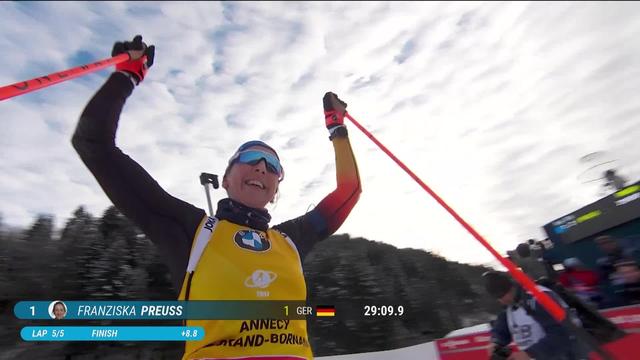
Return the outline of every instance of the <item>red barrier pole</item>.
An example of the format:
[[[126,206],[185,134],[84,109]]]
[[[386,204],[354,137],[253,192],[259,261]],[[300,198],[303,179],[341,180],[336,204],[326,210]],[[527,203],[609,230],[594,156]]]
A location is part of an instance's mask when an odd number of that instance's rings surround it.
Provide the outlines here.
[[[527,290],[530,291],[540,304],[561,324],[566,317],[566,311],[554,301],[551,297],[539,290],[534,282],[514,265],[511,261],[502,257],[476,230],[463,219],[439,196],[430,188],[416,175],[368,131],[347,113],[346,117],[394,161],[448,212],[473,236],[504,266],[508,269],[509,273]]]
[[[13,97],[21,95],[47,87],[58,83],[82,76],[107,67],[113,65],[129,60],[130,56],[127,52],[114,57],[97,61],[92,63],[76,67],[70,69],[40,77],[6,86],[0,87],[0,101]]]

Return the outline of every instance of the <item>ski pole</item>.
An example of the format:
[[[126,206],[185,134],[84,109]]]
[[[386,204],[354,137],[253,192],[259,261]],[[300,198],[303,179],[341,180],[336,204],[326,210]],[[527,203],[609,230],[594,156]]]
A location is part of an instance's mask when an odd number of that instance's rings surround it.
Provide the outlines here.
[[[588,334],[575,326],[567,316],[567,312],[550,297],[550,296],[539,290],[534,282],[511,262],[503,257],[469,224],[439,196],[376,138],[352,117],[347,113],[344,115],[359,129],[368,137],[413,179],[447,211],[451,215],[495,257],[524,288],[531,292],[536,299],[552,316],[558,323],[563,324],[572,330],[584,341],[605,359],[613,359],[610,355],[591,340]]]
[[[546,294],[539,290],[534,282],[530,279],[510,261],[504,258],[469,224],[461,217],[439,196],[378,140],[352,117],[347,112],[345,116],[359,129],[368,137],[413,179],[430,195],[472,235],[477,240],[504,266],[508,269],[509,273],[525,288],[531,292],[542,305],[558,322],[562,322],[566,316],[565,310],[561,307]]]
[[[0,88],[0,101],[13,97],[21,95],[47,87],[58,83],[82,76],[113,65],[126,61],[130,59],[129,53],[123,53],[111,58],[100,60],[89,64],[83,65],[62,71],[39,77],[30,80],[24,81],[1,87]]]

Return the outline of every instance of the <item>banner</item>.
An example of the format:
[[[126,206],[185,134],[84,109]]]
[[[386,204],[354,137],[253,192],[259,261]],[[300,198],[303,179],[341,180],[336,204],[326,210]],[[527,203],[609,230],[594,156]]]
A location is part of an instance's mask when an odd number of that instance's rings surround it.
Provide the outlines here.
[[[640,305],[633,305],[624,307],[609,309],[601,311],[603,315],[613,322],[619,327],[629,333],[629,335],[620,340],[605,345],[604,348],[616,356],[616,360],[627,360],[638,359],[638,352],[640,341]],[[436,340],[436,345],[440,360],[486,360],[489,358],[488,349],[490,342],[490,334],[487,330],[474,333],[440,339]],[[512,343],[512,350],[518,350]]]

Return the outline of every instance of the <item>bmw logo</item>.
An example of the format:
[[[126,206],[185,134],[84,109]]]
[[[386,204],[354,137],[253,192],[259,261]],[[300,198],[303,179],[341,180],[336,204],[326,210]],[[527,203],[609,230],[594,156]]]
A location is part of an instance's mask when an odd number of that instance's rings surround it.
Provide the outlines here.
[[[253,251],[258,252],[263,252],[269,250],[271,246],[269,241],[263,233],[251,230],[239,230],[234,236],[234,242],[240,247],[244,249]]]

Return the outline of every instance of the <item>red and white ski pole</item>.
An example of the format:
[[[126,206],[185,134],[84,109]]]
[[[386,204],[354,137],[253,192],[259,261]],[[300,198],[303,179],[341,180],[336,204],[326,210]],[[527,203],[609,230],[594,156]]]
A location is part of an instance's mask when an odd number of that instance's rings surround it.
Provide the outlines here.
[[[62,71],[24,81],[1,87],[0,88],[0,101],[41,89],[65,81],[85,75],[131,59],[129,53],[124,53],[113,57],[97,61],[89,64],[83,65]]]
[[[566,316],[565,310],[546,294],[539,290],[534,282],[521,271],[510,261],[504,258],[469,224],[438,195],[389,150],[368,131],[346,112],[345,116],[359,129],[369,138],[413,179],[447,211],[451,215],[502,264],[506,267],[515,280],[532,293],[541,304],[558,322],[562,322]]]
[[[346,112],[345,117],[347,118],[368,137],[430,195],[451,215],[505,267],[514,279],[533,295],[536,299],[551,315],[557,322],[564,325],[569,328],[599,354],[604,359],[614,359],[611,355],[596,344],[584,330],[574,325],[567,317],[567,312],[548,295],[538,289],[534,282],[510,261],[502,256],[468,223],[439,196],[389,150],[368,131]]]

